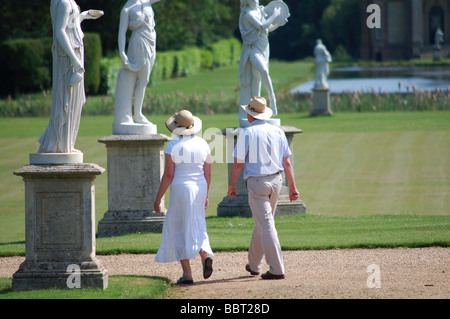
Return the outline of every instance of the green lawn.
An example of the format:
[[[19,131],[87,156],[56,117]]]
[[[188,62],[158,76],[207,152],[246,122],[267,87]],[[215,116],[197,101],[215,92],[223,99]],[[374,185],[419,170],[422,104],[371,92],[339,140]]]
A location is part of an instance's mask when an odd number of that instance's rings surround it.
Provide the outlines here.
[[[11,279],[7,278],[0,278],[0,299],[161,299],[166,297],[167,293],[167,289],[171,284],[169,279],[158,277],[131,275],[117,275],[108,277],[108,288],[104,290],[91,288],[85,289],[53,289],[43,290],[23,291],[17,292],[11,290]]]
[[[382,113],[338,113],[330,117],[310,117],[306,114],[281,115],[282,124],[294,126],[305,130],[294,137],[295,174],[301,196],[307,207],[307,215],[319,216],[319,219],[308,219],[300,221],[312,223],[320,220],[320,216],[331,218],[337,217],[348,218],[353,222],[358,222],[375,215],[405,216],[403,222],[416,221],[419,216],[435,216],[432,222],[424,219],[423,224],[448,225],[450,201],[450,167],[447,162],[450,157],[450,112],[386,112]],[[13,175],[13,171],[28,163],[28,154],[37,150],[37,137],[45,129],[48,119],[44,118],[0,119],[0,196],[0,255],[24,254],[24,187],[22,179]],[[76,146],[84,152],[85,162],[92,162],[106,168],[106,151],[104,145],[96,141],[100,138],[111,133],[112,116],[83,117]],[[207,216],[212,217],[217,215],[217,204],[226,196],[227,182],[227,164],[216,162],[213,166],[212,190]],[[96,178],[96,220],[100,220],[107,209],[107,173]],[[205,129],[212,127],[223,128],[237,125],[237,114],[202,116]],[[150,119],[158,125],[159,133],[168,134],[164,122],[167,116],[155,116]],[[449,242],[449,227],[439,230],[441,236],[438,242]],[[225,231],[216,233],[228,239],[228,221],[221,221]],[[297,241],[291,229],[292,239],[287,238],[286,243]],[[102,250],[102,240],[99,240],[98,250]],[[246,243],[242,240],[238,247],[245,247]],[[299,248],[305,248],[304,244],[299,244]],[[214,217],[207,222],[214,223]],[[358,238],[364,238],[363,231]],[[333,240],[338,241],[340,237],[336,236]],[[109,245],[105,250],[113,249]],[[322,237],[318,230],[317,237]],[[291,243],[287,246],[295,248]]]
[[[301,196],[307,207],[307,215],[279,217],[276,221],[282,249],[319,249],[365,247],[399,247],[449,246],[450,240],[450,169],[448,162],[450,155],[450,112],[387,113],[337,113],[330,117],[310,117],[306,114],[281,115],[282,124],[298,127],[305,131],[294,138],[295,174]],[[37,138],[47,125],[48,118],[0,119],[0,256],[21,255],[25,254],[24,199],[24,185],[22,179],[13,175],[13,171],[28,163],[28,154],[37,150]],[[0,298],[88,299],[164,298],[170,285],[166,279],[143,276],[111,276],[108,290],[56,290],[25,292],[12,292],[10,278],[0,278]],[[217,205],[227,193],[227,164],[214,163],[210,206],[207,211],[207,225],[212,247],[215,252],[224,251],[247,250],[254,222],[251,218],[215,218]],[[84,152],[85,162],[92,162],[106,168],[106,151],[104,145],[96,140],[111,133],[112,116],[83,117],[76,146]],[[97,239],[97,254],[134,253],[155,253],[159,246],[162,235],[149,233]],[[100,220],[107,209],[107,173],[96,178],[96,220]],[[237,114],[202,116],[205,128],[214,127],[223,128],[237,125]],[[150,120],[157,124],[160,133],[168,134],[163,123],[167,116],[155,116]]]

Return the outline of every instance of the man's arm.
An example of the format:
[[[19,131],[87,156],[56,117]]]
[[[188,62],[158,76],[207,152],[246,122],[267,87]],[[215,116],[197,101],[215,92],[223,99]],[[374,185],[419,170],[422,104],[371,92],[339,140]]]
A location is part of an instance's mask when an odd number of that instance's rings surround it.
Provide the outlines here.
[[[288,184],[289,188],[289,197],[291,202],[297,200],[299,197],[299,193],[296,187],[296,185],[294,175],[294,171],[289,156],[287,156],[283,158],[283,165]]]
[[[234,197],[237,195],[237,191],[235,187],[236,182],[239,176],[244,165],[244,161],[240,160],[239,160],[235,158],[234,162],[230,176],[228,195],[230,197]]]

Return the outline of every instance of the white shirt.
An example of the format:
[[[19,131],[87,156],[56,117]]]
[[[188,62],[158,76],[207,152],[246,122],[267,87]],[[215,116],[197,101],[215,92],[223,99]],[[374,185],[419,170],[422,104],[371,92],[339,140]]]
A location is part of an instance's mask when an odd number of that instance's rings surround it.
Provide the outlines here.
[[[209,146],[205,140],[195,135],[189,136],[180,136],[176,139],[169,141],[166,147],[165,153],[171,155],[175,164],[174,178],[171,184],[202,183],[206,183],[204,176],[203,166],[210,152]]]
[[[235,158],[245,162],[244,171],[244,178],[266,176],[274,174],[283,171],[283,158],[292,154],[289,148],[287,139],[283,130],[276,126],[267,123],[261,120],[255,120],[251,125],[247,127],[239,134],[233,154]]]

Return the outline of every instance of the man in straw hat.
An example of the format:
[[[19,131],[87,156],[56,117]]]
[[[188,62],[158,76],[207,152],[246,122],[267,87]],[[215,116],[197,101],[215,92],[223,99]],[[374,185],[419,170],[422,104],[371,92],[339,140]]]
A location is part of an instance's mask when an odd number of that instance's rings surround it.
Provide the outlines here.
[[[298,200],[299,194],[295,182],[293,168],[289,157],[291,153],[285,134],[279,127],[269,124],[264,121],[272,117],[272,110],[266,106],[266,100],[261,97],[253,97],[247,105],[241,107],[246,112],[250,126],[246,127],[239,135],[234,152],[234,162],[229,183],[228,196],[233,197],[237,195],[235,184],[243,167],[248,191],[248,201],[255,221],[255,225],[248,253],[248,263],[245,268],[253,275],[258,275],[263,265],[264,256],[270,268],[267,272],[260,276],[264,279],[284,279],[284,265],[280,246],[274,220],[274,216],[282,184],[282,174],[284,170],[289,186],[289,196],[291,201]]]

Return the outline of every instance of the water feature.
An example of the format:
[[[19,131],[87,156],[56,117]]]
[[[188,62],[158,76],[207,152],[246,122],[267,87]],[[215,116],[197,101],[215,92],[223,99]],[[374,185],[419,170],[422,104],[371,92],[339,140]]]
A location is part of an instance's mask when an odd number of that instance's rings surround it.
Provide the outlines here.
[[[405,93],[412,92],[414,87],[422,91],[427,90],[433,91],[437,88],[446,90],[450,88],[450,67],[441,67],[356,67],[332,68],[328,80],[330,93],[341,93],[347,91],[354,92],[363,90],[367,92],[375,91],[385,93]],[[312,93],[314,80],[310,80],[292,89],[291,92],[296,93]]]

